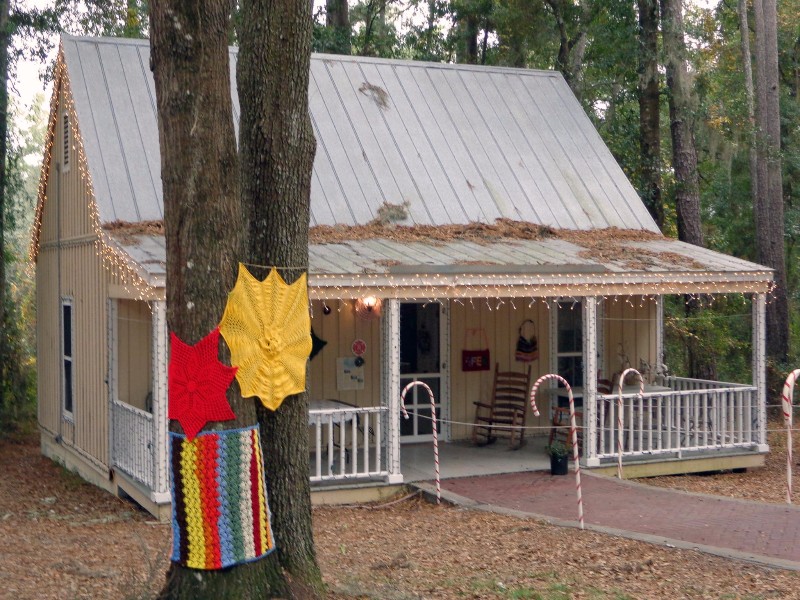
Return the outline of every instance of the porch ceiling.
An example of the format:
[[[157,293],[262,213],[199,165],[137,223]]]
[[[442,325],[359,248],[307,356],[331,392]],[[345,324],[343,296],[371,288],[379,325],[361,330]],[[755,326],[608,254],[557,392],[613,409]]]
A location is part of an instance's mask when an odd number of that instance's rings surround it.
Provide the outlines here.
[[[408,298],[425,297],[533,297],[689,293],[766,292],[772,287],[772,271],[754,263],[664,237],[648,236],[644,239],[626,240],[616,246],[552,237],[541,239],[500,238],[485,242],[464,240],[402,241],[385,238],[339,240],[335,243],[314,243],[309,246],[310,271],[309,282],[311,298],[354,298],[370,293],[386,297]],[[125,233],[113,235],[116,242],[154,286],[163,287],[166,273],[165,241],[162,235]]]

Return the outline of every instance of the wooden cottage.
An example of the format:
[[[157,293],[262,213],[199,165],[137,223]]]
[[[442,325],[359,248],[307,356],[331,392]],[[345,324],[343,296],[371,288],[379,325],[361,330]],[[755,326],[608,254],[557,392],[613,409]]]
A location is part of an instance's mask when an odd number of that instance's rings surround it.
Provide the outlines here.
[[[422,387],[414,387],[404,400],[411,419],[400,419],[400,390],[411,381],[423,381],[433,390],[440,440],[457,452],[471,452],[477,402],[491,403],[495,370],[562,374],[576,389],[582,415],[584,467],[605,469],[616,462],[617,395],[609,394],[604,382],[627,365],[649,365],[644,396],[625,386],[623,456],[628,474],[700,471],[761,465],[765,451],[764,311],[773,275],[765,267],[664,237],[559,73],[554,72],[316,55],[311,60],[309,99],[317,146],[312,183],[309,282],[314,333],[328,343],[310,363],[309,474],[314,490],[403,483],[403,455],[432,437],[430,400]],[[58,59],[31,251],[37,270],[39,419],[43,452],[111,491],[123,491],[156,513],[168,504],[165,279],[162,193],[155,96],[147,41],[64,37]],[[667,295],[743,293],[752,302],[753,368],[740,382],[700,381],[663,374],[663,300]],[[554,387],[538,398],[542,416],[525,415],[526,446],[541,453],[556,409],[566,401],[562,391]],[[532,362],[519,362],[515,350],[520,336],[536,338],[538,355]],[[231,79],[233,83],[237,53],[231,49]],[[234,122],[238,123],[239,107],[234,85]]]

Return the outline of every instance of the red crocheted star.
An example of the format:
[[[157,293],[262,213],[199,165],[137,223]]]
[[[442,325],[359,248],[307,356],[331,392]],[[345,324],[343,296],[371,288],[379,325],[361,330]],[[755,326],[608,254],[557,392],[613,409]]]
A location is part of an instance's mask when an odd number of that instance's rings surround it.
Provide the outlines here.
[[[171,332],[171,349],[169,365],[169,398],[168,417],[179,421],[188,439],[194,438],[207,422],[232,420],[236,418],[226,398],[226,391],[234,378],[237,369],[223,364],[218,360],[219,328],[217,328],[193,346],[188,345]]]

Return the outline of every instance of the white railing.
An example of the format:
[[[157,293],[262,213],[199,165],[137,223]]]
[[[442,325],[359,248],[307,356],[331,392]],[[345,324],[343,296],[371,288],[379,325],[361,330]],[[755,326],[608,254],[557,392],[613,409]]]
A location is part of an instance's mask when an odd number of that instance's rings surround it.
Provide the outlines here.
[[[755,387],[744,385],[669,377],[660,382],[673,390],[646,393],[641,396],[637,394],[624,394],[622,405],[623,456],[675,454],[679,457],[684,452],[755,446],[759,441],[757,396]],[[619,421],[618,395],[598,395],[597,410],[597,458],[617,456]]]
[[[114,399],[112,403],[112,436],[111,465],[153,490],[155,482],[155,431],[153,414]]]
[[[340,480],[369,479],[382,478],[388,475],[386,459],[383,419],[389,408],[385,407],[350,407],[342,409],[309,410],[309,424],[312,431],[311,444],[311,483]]]

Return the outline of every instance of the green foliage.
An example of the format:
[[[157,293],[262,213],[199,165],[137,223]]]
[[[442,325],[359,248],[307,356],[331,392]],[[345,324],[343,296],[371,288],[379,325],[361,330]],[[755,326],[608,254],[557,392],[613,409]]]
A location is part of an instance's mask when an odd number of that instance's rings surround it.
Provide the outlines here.
[[[39,153],[43,143],[45,115],[36,105],[23,119],[12,104],[4,187],[6,204],[4,221],[6,245],[3,257],[6,266],[7,288],[4,295],[8,320],[0,335],[0,341],[7,359],[0,364],[0,383],[3,387],[2,402],[0,409],[0,435],[27,429],[36,418],[35,297],[32,273],[27,264],[27,248],[37,187]]]
[[[741,383],[752,383],[752,319],[749,299],[737,294],[713,296],[705,296],[700,299],[701,308],[687,316],[684,296],[666,296],[664,306],[665,338],[665,361],[671,375],[686,376],[690,373],[688,350],[691,342],[702,354],[716,358],[717,380]]]
[[[558,440],[554,440],[553,442],[545,446],[545,453],[549,455],[557,458],[561,458],[569,455],[570,452],[569,447],[562,442]]]

